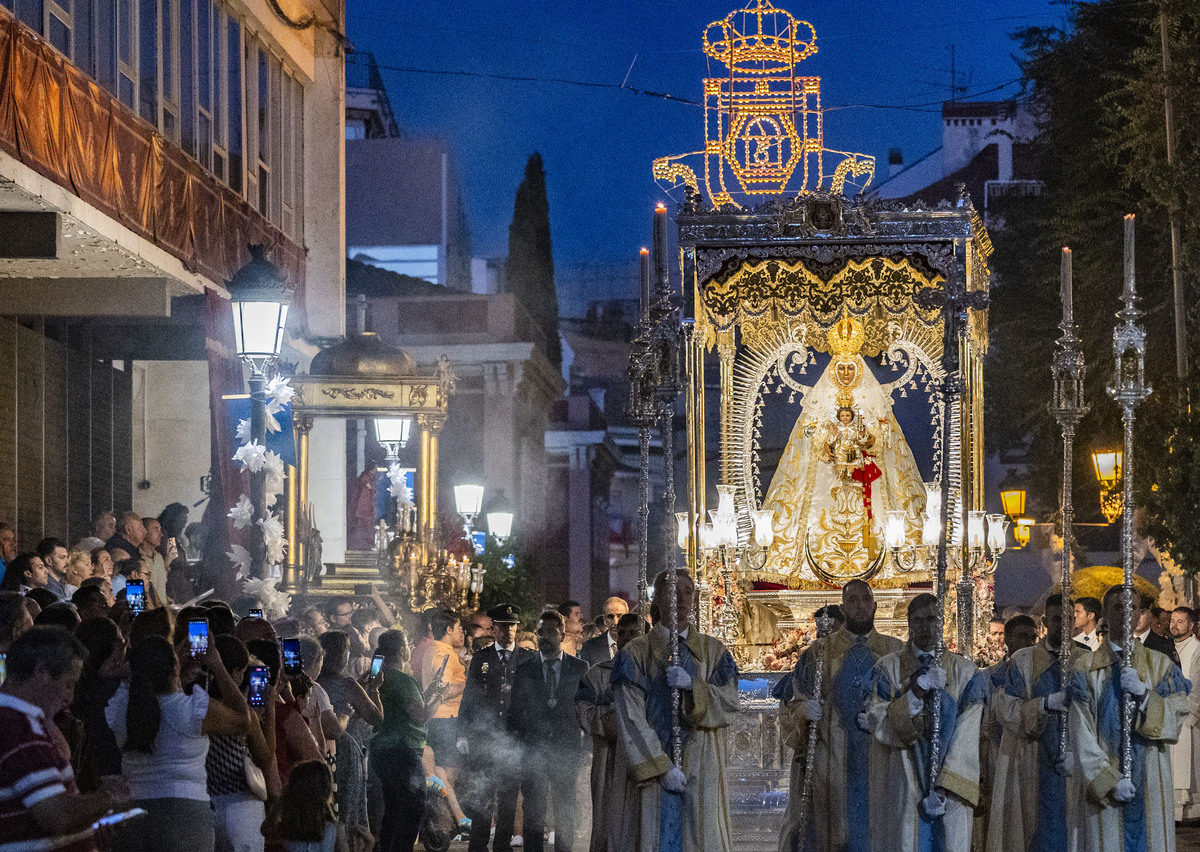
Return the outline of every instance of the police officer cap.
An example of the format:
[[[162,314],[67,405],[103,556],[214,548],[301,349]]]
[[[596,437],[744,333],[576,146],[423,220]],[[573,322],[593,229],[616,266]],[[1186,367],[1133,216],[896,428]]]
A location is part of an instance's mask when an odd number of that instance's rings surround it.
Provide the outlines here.
[[[514,605],[508,604],[500,604],[487,611],[487,615],[495,623],[507,623],[512,624],[519,623],[521,614],[520,609]]]

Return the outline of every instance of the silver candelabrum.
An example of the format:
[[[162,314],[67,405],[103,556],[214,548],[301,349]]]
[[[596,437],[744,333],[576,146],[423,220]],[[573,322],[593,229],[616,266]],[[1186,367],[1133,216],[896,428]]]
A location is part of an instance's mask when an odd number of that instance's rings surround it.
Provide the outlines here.
[[[1062,332],[1057,344],[1058,349],[1052,361],[1053,395],[1050,411],[1060,426],[1063,440],[1062,503],[1063,543],[1060,580],[1062,620],[1059,652],[1062,683],[1069,702],[1072,664],[1072,622],[1070,610],[1072,572],[1073,510],[1073,445],[1076,426],[1090,408],[1084,401],[1085,362],[1073,319],[1072,280],[1072,254],[1070,248],[1063,247],[1061,259],[1061,285],[1062,321],[1059,326]],[[1065,755],[1068,743],[1068,713],[1065,708],[1059,719],[1059,755]]]
[[[1117,315],[1118,322],[1114,329],[1113,338],[1115,366],[1112,384],[1107,389],[1108,394],[1121,408],[1124,431],[1122,531],[1123,581],[1123,629],[1122,654],[1124,667],[1132,665],[1134,642],[1132,621],[1134,560],[1133,545],[1134,516],[1133,495],[1133,434],[1136,407],[1153,392],[1145,380],[1145,330],[1139,322],[1143,313],[1136,306],[1134,235],[1135,215],[1127,214],[1124,218],[1124,284],[1122,296],[1124,307]],[[1131,694],[1124,695],[1125,711],[1122,718],[1122,774],[1125,779],[1131,780],[1132,768],[1131,726],[1136,702]]]

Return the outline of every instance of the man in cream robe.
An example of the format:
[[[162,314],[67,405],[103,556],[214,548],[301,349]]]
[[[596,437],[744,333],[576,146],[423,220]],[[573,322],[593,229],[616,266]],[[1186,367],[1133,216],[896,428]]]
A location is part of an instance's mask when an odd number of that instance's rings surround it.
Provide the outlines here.
[[[987,690],[986,680],[970,660],[948,651],[943,652],[941,666],[934,665],[939,603],[932,594],[917,594],[908,607],[909,642],[901,650],[883,657],[875,666],[867,722],[882,747],[881,759],[872,766],[870,784],[872,848],[877,852],[969,852],[974,811],[979,796],[979,734]],[[935,779],[931,789],[932,713],[937,710],[940,720],[940,747]]]
[[[1059,655],[1063,614],[1062,597],[1058,593],[1046,598],[1044,621],[1047,635],[1035,645],[1016,650],[1002,666],[1002,676],[993,683],[989,702],[992,718],[1002,731],[998,749],[994,752],[990,809],[986,847],[989,852],[1062,852],[1066,847],[1066,768],[1060,746],[1060,727],[1065,716],[1066,698],[1062,684],[1062,669]],[[1073,647],[1072,651],[1077,657],[1083,650]]]
[[[605,659],[590,668],[581,680],[576,699],[577,714],[583,731],[592,741],[590,784],[592,812],[589,852],[619,852],[632,847],[635,839],[629,835],[629,826],[637,824],[627,818],[628,812],[638,806],[638,792],[629,779],[629,767],[624,750],[618,747],[618,735],[611,680],[614,660]],[[616,623],[615,640],[618,651],[634,638],[645,633],[645,620],[639,615],[625,612]]]
[[[972,832],[972,851],[981,852],[986,849],[993,800],[993,784],[998,753],[1001,747],[1003,727],[997,715],[997,695],[1002,692],[1010,664],[1016,651],[1029,648],[1038,642],[1037,625],[1031,617],[1018,613],[1003,623],[1003,658],[982,671],[988,682],[989,697],[985,705],[981,724],[979,761],[980,769],[980,782],[979,799],[975,808]]]
[[[688,627],[695,585],[685,571],[677,569],[676,622],[679,626],[679,665],[670,666],[668,629],[673,629],[665,572],[655,579],[655,599],[662,617],[650,634],[633,639],[614,659],[612,683],[620,743],[630,763],[629,775],[638,786],[638,808],[627,817],[637,820],[636,843],[621,852],[730,852],[731,830],[725,781],[726,731],[738,711],[738,674],[732,656],[718,640]],[[672,762],[670,741],[672,726],[671,689],[680,689],[679,725],[683,744],[681,766]]]
[[[1188,685],[1178,667],[1168,657],[1135,641],[1131,667],[1122,666],[1121,646],[1124,641],[1122,586],[1112,586],[1103,599],[1103,612],[1109,631],[1108,640],[1092,653],[1081,656],[1073,672],[1070,702],[1070,734],[1075,767],[1068,795],[1068,849],[1072,852],[1173,852],[1175,846],[1173,779],[1168,746],[1176,741],[1188,711]],[[1135,706],[1131,738],[1133,757],[1131,779],[1122,777],[1122,717],[1126,694],[1132,697]],[[1133,592],[1133,623],[1140,615],[1139,595]]]
[[[863,580],[852,580],[842,588],[842,612],[846,620],[843,628],[809,646],[798,660],[792,683],[792,699],[783,704],[782,721],[795,751],[791,792],[780,840],[780,852],[807,850],[815,852],[869,852],[870,774],[881,747],[870,734],[865,714],[873,669],[879,659],[904,647],[899,639],[878,633],[874,628],[876,605],[871,587]],[[801,817],[801,795],[810,724],[818,727],[808,815]],[[822,674],[821,701],[815,698],[815,677],[819,660]],[[806,819],[805,843],[796,836],[801,818]]]
[[[1175,643],[1182,673],[1192,686],[1189,701],[1190,713],[1180,732],[1179,740],[1170,750],[1175,792],[1175,817],[1177,821],[1194,819],[1200,815],[1200,738],[1195,729],[1200,708],[1200,641],[1194,637],[1196,622],[1195,612],[1187,606],[1180,606],[1171,613],[1170,631]]]

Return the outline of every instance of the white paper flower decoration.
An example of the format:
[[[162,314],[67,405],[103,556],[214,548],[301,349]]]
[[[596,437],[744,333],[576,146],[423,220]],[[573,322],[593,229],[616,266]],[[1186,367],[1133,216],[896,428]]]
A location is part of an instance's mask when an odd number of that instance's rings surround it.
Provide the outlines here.
[[[411,505],[413,498],[412,490],[408,486],[404,472],[397,463],[392,463],[389,467],[387,475],[390,482],[389,492],[401,506]]]
[[[234,520],[234,526],[235,530],[244,528],[251,523],[253,516],[253,506],[249,497],[245,494],[241,494],[237,504],[229,511],[228,516]]]
[[[278,515],[273,514],[258,521],[262,529],[266,551],[266,561],[273,563],[282,562],[286,548],[286,543],[284,537],[284,526]]]
[[[234,543],[227,555],[230,559],[232,564],[238,568],[238,576],[243,577],[248,573],[251,562],[251,556],[245,547]]]
[[[266,450],[264,446],[253,441],[239,447],[232,459],[241,465],[243,471],[248,470],[253,473],[262,470],[266,462],[265,456]]]
[[[242,586],[242,593],[258,600],[263,610],[264,617],[270,620],[277,620],[287,616],[291,602],[291,596],[277,590],[278,577],[269,577],[264,579],[255,578],[245,580]]]
[[[288,378],[280,376],[275,376],[267,383],[266,393],[270,400],[267,406],[276,406],[274,411],[279,411],[290,403],[296,392],[291,386]]]
[[[241,442],[245,442],[250,440],[251,423],[249,419],[240,419],[234,436]]]

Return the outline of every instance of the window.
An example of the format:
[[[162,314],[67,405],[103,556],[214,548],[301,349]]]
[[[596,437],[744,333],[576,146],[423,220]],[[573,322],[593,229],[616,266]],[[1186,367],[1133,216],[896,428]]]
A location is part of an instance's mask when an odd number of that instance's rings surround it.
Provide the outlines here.
[[[289,66],[222,4],[223,0],[0,0],[8,8],[67,58],[241,196],[290,237],[303,240],[303,171],[304,87]]]

